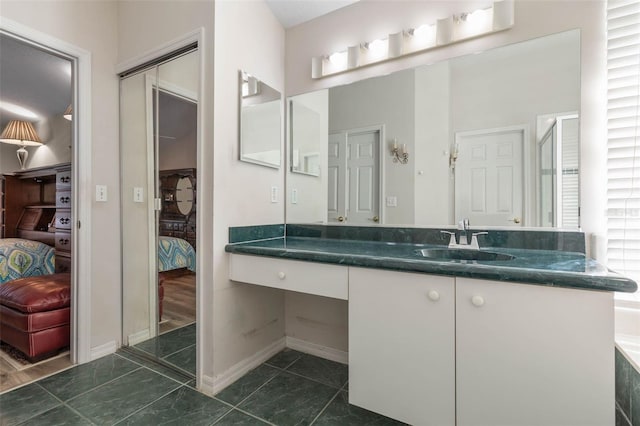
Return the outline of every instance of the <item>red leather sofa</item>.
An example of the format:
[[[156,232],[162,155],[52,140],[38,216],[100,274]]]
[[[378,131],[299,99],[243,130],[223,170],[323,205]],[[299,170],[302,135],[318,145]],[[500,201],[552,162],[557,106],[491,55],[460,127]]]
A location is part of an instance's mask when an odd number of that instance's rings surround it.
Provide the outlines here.
[[[23,352],[32,362],[45,358],[56,353],[61,349],[68,347],[70,343],[70,303],[71,297],[69,273],[57,273],[16,279],[0,285],[0,340]]]

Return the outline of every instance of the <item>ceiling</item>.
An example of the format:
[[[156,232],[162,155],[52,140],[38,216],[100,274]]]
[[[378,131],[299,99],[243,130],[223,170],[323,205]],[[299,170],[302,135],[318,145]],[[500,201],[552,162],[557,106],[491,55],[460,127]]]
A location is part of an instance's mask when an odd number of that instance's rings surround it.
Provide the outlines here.
[[[290,28],[349,5],[357,2],[360,0],[266,0],[266,2],[273,13],[280,22],[286,28]]]
[[[27,44],[3,34],[0,37],[0,129],[4,127],[9,120],[16,119],[37,122],[55,116],[61,116],[72,100],[71,67],[70,61]],[[31,111],[35,116],[28,117],[4,109],[7,103],[21,107]]]

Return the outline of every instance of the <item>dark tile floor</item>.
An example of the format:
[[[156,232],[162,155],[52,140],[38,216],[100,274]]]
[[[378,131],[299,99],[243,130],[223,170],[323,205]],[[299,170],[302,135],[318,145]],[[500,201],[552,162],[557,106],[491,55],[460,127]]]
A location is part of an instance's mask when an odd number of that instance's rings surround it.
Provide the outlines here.
[[[163,360],[195,376],[196,362],[196,324],[194,323],[189,325],[170,331],[136,345],[132,348],[146,352]]]
[[[401,423],[348,404],[348,366],[291,350],[285,350],[250,372],[212,398],[195,391],[193,381],[164,368],[125,353],[113,354],[73,368],[7,393],[0,395],[0,424],[4,426],[21,425],[221,425],[396,425]]]

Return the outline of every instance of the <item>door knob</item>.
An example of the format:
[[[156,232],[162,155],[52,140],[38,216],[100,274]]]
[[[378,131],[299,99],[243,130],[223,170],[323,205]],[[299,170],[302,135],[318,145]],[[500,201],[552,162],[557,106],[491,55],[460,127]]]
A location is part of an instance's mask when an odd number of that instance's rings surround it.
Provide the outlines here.
[[[369,220],[370,220],[377,223],[379,222],[379,216],[374,216],[373,218],[369,218]]]
[[[513,222],[517,224],[518,224],[522,221],[521,220],[519,217],[515,217],[511,219],[508,220]]]
[[[345,221],[345,217],[341,216],[340,216],[336,219],[340,222],[344,222]]]

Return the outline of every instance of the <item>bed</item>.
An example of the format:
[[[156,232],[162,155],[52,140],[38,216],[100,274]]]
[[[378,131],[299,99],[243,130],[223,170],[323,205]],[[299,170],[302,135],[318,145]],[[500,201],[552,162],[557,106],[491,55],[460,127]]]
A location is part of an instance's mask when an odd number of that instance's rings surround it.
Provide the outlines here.
[[[158,262],[159,272],[165,272],[185,268],[193,272],[196,272],[196,262],[195,251],[191,245],[186,240],[174,237],[160,236],[159,238],[158,251]]]
[[[43,243],[37,241],[15,238],[0,239],[0,284],[16,279],[25,277],[51,274],[55,273],[55,252],[54,248]]]

